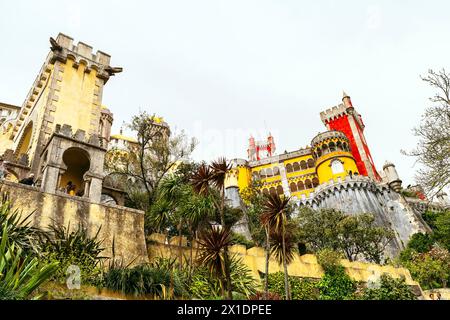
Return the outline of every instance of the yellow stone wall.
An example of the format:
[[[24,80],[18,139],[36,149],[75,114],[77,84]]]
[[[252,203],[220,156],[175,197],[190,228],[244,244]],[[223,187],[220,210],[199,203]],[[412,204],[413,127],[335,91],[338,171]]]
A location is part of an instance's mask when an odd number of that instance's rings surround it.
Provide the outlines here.
[[[87,199],[60,194],[52,194],[43,192],[36,188],[2,180],[0,184],[0,191],[9,194],[13,210],[17,209],[21,211],[23,216],[33,213],[29,219],[33,226],[44,229],[55,222],[66,227],[70,224],[71,230],[78,227],[80,222],[87,230],[89,236],[94,236],[100,228],[99,239],[103,241],[102,245],[105,249],[101,255],[107,257],[112,257],[112,244],[114,239],[116,259],[123,259],[125,264],[134,261],[133,265],[148,262],[148,258],[144,232],[144,212],[138,210],[117,206],[92,203]]]
[[[359,262],[351,262],[342,258],[341,263],[344,267],[347,273],[353,280],[358,281],[366,282],[375,275],[379,275],[386,273],[395,278],[405,277],[406,283],[411,286],[415,286],[420,288],[419,284],[413,280],[408,270],[404,268],[397,268],[389,265],[385,266],[374,264]],[[246,266],[251,270],[252,274],[255,279],[260,279],[260,272],[265,273],[265,249],[258,247],[254,247],[247,250],[243,245],[234,245],[229,248],[229,253],[238,255]],[[288,267],[288,275],[307,278],[320,279],[324,274],[322,267],[318,264],[316,256],[311,254],[301,255],[295,254],[293,261]],[[172,245],[165,245],[165,236],[161,234],[152,234],[149,238],[152,243],[148,246],[149,260],[159,257],[171,257],[179,259],[180,253],[178,243],[178,239],[171,241]],[[271,257],[269,267],[269,273],[283,272],[283,268]],[[182,246],[181,249],[184,260],[183,264],[190,260],[191,251],[190,247]],[[194,243],[194,248],[192,253],[193,261],[198,256],[197,247]]]

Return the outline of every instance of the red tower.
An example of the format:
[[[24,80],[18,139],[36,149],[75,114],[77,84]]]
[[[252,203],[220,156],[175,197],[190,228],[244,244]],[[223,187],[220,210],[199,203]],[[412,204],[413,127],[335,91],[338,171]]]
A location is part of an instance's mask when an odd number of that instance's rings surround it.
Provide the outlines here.
[[[343,132],[350,141],[351,150],[356,162],[360,174],[374,179],[380,181],[381,179],[376,169],[370,153],[370,151],[363,133],[365,126],[360,115],[356,111],[353,106],[350,97],[344,91],[342,101],[343,103],[326,111],[321,113],[321,119],[329,131],[330,130],[337,130]]]
[[[269,133],[269,136],[267,137],[267,141],[259,141],[255,142],[255,140],[252,135],[249,139],[248,157],[250,161],[255,161],[260,160],[264,158],[270,157],[275,154],[276,148],[276,147],[273,136]]]

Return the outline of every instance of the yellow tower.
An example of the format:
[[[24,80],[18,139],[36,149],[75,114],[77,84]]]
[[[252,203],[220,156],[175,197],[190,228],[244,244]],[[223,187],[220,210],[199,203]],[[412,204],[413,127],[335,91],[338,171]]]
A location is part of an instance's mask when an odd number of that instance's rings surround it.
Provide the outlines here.
[[[313,156],[316,163],[316,171],[320,184],[328,182],[331,180],[336,181],[340,178],[343,179],[348,176],[359,175],[355,160],[350,150],[350,144],[348,139],[345,134],[339,131],[327,131],[316,136],[311,142]]]
[[[73,39],[60,33],[56,39],[50,38],[51,49],[31,89],[28,94],[12,127],[0,137],[0,155],[7,149],[12,149],[16,158],[26,158],[31,171],[37,173],[41,155],[50,136],[54,133],[57,126],[70,126],[74,131],[81,130],[89,136],[97,135],[101,140],[103,133],[99,130],[108,131],[105,125],[110,126],[109,122],[104,124],[105,111],[102,107],[102,100],[103,86],[114,73],[121,72],[122,68],[113,68],[109,65],[111,56],[98,50],[95,54],[92,47],[84,43],[73,44]],[[112,123],[112,118],[108,120]]]

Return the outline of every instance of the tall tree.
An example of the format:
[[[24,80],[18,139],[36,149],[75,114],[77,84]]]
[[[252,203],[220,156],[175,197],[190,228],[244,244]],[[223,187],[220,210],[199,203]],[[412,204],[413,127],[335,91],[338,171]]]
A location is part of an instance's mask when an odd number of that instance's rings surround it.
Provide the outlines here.
[[[220,192],[220,201],[215,203],[217,209],[220,215],[221,225],[223,229],[228,229],[231,227],[226,225],[225,216],[225,181],[227,173],[231,168],[231,166],[225,158],[220,158],[217,160],[212,162],[211,165],[204,164],[200,165],[196,173],[192,174],[191,183],[195,191],[204,196],[208,195],[214,192],[214,188]],[[230,261],[228,251],[228,244],[224,248],[225,265],[226,287],[229,299],[232,299],[232,286],[230,272]]]
[[[437,91],[430,100],[434,105],[427,108],[422,118],[420,125],[413,129],[414,134],[420,139],[414,151],[409,152],[402,151],[405,154],[416,157],[418,162],[423,166],[417,173],[416,179],[426,190],[429,197],[431,198],[450,185],[450,75],[443,69],[437,72],[429,70],[427,75],[420,78]]]
[[[353,216],[347,215],[340,211],[333,209],[325,209],[315,210],[304,207],[301,211],[298,218],[300,238],[312,252],[317,252],[323,249],[329,249],[340,252],[344,252],[349,260],[353,261],[360,257],[364,257],[366,260],[378,263],[382,260],[384,251],[386,247],[393,238],[393,234],[392,230],[382,227],[376,225],[373,214],[360,214]]]
[[[282,262],[284,270],[286,299],[290,300],[291,298],[288,277],[287,265],[290,260],[286,248],[286,235],[287,215],[286,213],[290,198],[283,198],[276,194],[268,194],[264,203],[263,213],[261,216],[261,221],[264,226],[266,234],[266,253],[265,288],[266,295],[268,291],[268,274],[269,270],[270,246],[270,238],[272,237],[278,245],[274,252],[278,252],[279,261]]]
[[[182,161],[187,160],[194,149],[196,145],[196,139],[188,139],[183,131],[178,134],[171,134],[167,126],[161,125],[161,121],[157,117],[150,115],[145,111],[133,117],[131,123],[126,126],[135,134],[137,141],[127,143],[124,148],[120,149],[115,148],[107,152],[105,164],[106,169],[110,176],[125,177],[122,181],[129,183],[124,187],[145,193],[145,201],[139,203],[141,209],[147,211],[153,203],[155,199],[158,186],[165,176],[176,168]]]

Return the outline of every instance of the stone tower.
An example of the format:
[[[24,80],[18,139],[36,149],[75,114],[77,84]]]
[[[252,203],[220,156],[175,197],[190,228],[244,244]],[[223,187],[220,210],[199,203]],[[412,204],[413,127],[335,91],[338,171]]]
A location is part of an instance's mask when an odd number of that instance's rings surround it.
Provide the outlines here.
[[[98,50],[94,55],[92,47],[82,42],[74,45],[72,38],[60,33],[56,39],[50,38],[50,51],[16,118],[9,127],[0,137],[0,154],[3,154],[11,173],[19,180],[26,174],[33,173],[45,192],[56,192],[70,181],[77,186],[77,192],[99,202],[102,187],[104,155],[106,151],[113,119],[112,113],[102,106],[103,89],[110,77],[123,69],[110,67],[110,56]]]
[[[387,184],[395,191],[400,192],[402,188],[402,180],[400,180],[399,176],[395,167],[395,165],[389,162],[386,162],[383,167],[383,172],[385,176]]]
[[[344,92],[341,104],[325,111],[321,113],[321,119],[329,131],[330,130],[337,130],[343,132],[350,141],[350,146],[360,174],[364,176],[368,176],[375,180],[380,181],[381,179],[376,169],[367,143],[364,134],[365,125],[364,124],[361,117],[355,109],[349,96]]]
[[[68,125],[77,130],[83,130],[89,135],[97,135],[101,117],[101,106],[103,87],[110,77],[122,69],[109,67],[110,58],[108,54],[98,51],[94,54],[91,46],[81,42],[74,46],[72,38],[60,33],[55,40],[51,38],[51,49],[28,95],[23,104],[14,124],[10,130],[0,138],[8,141],[7,146],[13,150],[15,155],[19,158],[23,155],[27,156],[32,172],[37,173],[41,154],[46,142],[54,131],[57,125]],[[6,150],[0,150],[1,154]]]

